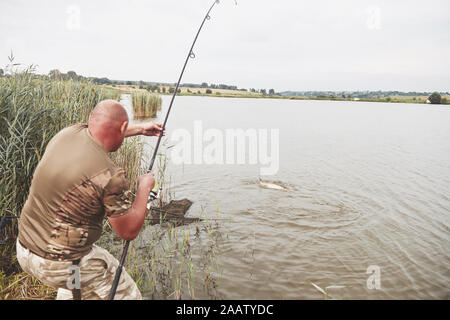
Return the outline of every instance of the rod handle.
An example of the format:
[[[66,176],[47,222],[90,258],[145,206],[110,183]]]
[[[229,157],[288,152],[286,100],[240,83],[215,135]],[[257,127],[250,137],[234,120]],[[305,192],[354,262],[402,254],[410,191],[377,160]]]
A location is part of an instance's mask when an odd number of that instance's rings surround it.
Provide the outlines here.
[[[114,300],[115,295],[117,290],[118,285],[121,275],[123,267],[124,266],[120,265],[119,266],[116,272],[112,287],[110,292],[109,299],[110,300]]]

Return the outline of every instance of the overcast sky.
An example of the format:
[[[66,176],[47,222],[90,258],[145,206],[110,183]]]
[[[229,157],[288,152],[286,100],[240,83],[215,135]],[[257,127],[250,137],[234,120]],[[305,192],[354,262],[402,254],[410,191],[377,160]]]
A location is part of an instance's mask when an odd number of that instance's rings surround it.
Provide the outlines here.
[[[450,0],[390,0],[386,1],[372,0],[310,0],[238,0],[237,7],[232,0],[222,0],[220,5],[215,8],[200,37],[195,51],[197,58],[189,63],[183,82],[202,83],[223,83],[246,88],[273,88],[278,91],[291,90],[357,90],[450,91]],[[54,67],[64,72],[72,70],[86,76],[107,77],[111,79],[176,82],[190,44],[211,0],[115,0],[83,1],[42,0],[36,1],[0,0],[0,66],[4,67],[8,62],[8,55],[12,49],[18,63],[38,65],[38,73],[46,73]]]

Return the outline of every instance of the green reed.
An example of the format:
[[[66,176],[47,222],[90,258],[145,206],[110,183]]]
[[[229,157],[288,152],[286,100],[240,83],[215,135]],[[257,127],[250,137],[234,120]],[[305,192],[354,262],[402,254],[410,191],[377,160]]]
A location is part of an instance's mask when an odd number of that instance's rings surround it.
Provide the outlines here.
[[[144,118],[155,117],[157,113],[161,108],[162,104],[162,100],[160,96],[156,94],[152,94],[145,91],[133,91],[131,95],[132,101],[133,110],[135,118]]]
[[[176,227],[173,223],[165,223],[158,225],[145,225],[139,236],[131,243],[129,255],[126,264],[126,270],[135,281],[143,295],[155,299],[216,299],[221,298],[218,288],[222,271],[218,261],[220,254],[220,244],[222,240],[222,234],[217,222],[206,220],[190,225]],[[115,242],[117,246],[111,250],[116,256],[120,254],[122,248],[119,240],[111,233],[104,233],[100,242],[106,245]]]

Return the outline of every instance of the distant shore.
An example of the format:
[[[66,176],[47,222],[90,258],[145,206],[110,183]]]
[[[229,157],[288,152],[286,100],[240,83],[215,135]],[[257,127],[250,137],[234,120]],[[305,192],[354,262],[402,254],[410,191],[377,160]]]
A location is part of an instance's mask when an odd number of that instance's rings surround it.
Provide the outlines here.
[[[406,103],[423,104],[427,104],[428,97],[418,96],[414,101],[413,97],[390,97],[382,99],[370,98],[344,98],[334,97],[336,98],[328,97],[312,97],[290,96],[264,95],[232,95],[222,94],[218,95],[210,94],[197,94],[179,93],[178,96],[200,96],[222,98],[242,98],[265,99],[295,100],[312,100],[335,101],[364,102],[370,102],[393,103]],[[442,104],[445,105],[450,105],[450,96],[445,96],[449,102]],[[162,94],[165,95],[170,95],[168,94]]]
[[[223,98],[245,98],[268,99],[297,100],[313,100],[336,101],[363,102],[399,103],[427,104],[428,96],[391,96],[383,98],[369,98],[337,97],[328,96],[322,97],[287,96],[275,95],[264,95],[260,93],[247,92],[236,90],[214,89],[210,89],[211,93],[206,93],[207,88],[191,88],[181,87],[178,96],[197,96]],[[105,85],[105,87],[112,88],[119,90],[123,93],[130,93],[134,91],[148,91],[137,86],[119,85],[114,86],[110,85]],[[174,93],[169,93],[170,87],[162,87],[166,91],[157,93],[161,95],[171,95]],[[442,96],[442,98],[446,98],[447,102],[446,105],[450,104],[450,96]]]

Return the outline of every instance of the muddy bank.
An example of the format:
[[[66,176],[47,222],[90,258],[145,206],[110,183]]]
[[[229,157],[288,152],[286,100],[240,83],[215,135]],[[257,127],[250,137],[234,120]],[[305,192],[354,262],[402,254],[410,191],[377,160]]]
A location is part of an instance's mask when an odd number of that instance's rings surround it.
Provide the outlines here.
[[[201,221],[201,218],[196,218],[186,217],[186,215],[191,206],[192,206],[193,202],[187,199],[183,199],[181,200],[173,200],[159,208],[151,208],[149,214],[149,222],[151,225],[162,224],[170,224],[176,226],[180,226],[189,224]]]

